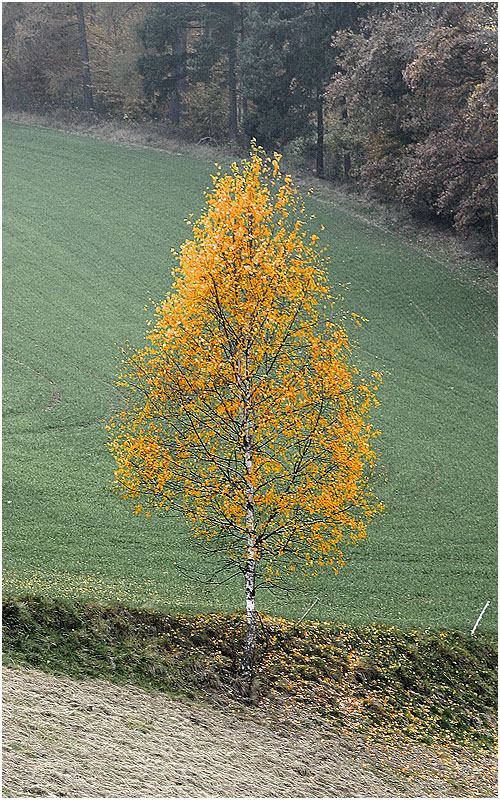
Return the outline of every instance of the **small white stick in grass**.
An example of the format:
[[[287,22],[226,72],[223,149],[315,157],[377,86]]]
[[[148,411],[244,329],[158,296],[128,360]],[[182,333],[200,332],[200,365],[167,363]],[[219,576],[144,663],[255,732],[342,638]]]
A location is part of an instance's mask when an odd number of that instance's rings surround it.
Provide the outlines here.
[[[321,598],[317,597],[316,598],[299,620],[294,627],[298,627],[300,624],[320,599]]]
[[[489,599],[485,605],[480,614],[471,632],[471,636],[473,636],[479,624],[479,623],[483,616],[486,610],[490,603]]]

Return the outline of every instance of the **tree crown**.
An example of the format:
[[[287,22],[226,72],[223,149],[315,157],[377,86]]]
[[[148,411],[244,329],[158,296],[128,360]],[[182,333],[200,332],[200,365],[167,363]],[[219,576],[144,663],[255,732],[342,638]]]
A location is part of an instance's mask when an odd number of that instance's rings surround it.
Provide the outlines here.
[[[134,503],[136,512],[169,509],[183,513],[197,535],[213,549],[226,552],[229,562],[242,571],[248,554],[246,512],[250,486],[259,574],[275,582],[285,573],[314,574],[320,565],[338,569],[344,562],[344,544],[366,538],[366,525],[381,508],[369,487],[376,457],[371,441],[377,433],[368,420],[379,377],[374,372],[370,381],[361,380],[342,319],[334,317],[334,301],[327,286],[318,236],[307,232],[304,206],[289,176],[281,176],[277,154],[270,160],[254,145],[250,158],[224,175],[217,173],[204,211],[192,227],[192,235],[180,248],[173,289],[156,308],[145,348],[127,355],[121,381],[130,391],[130,402],[117,421],[111,423],[111,449],[116,460],[115,489]]]

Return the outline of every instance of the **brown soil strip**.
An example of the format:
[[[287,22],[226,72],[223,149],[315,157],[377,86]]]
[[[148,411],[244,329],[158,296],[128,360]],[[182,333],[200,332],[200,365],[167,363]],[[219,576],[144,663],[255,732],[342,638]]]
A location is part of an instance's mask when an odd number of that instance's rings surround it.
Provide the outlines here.
[[[494,780],[495,758],[484,755],[478,760],[439,754],[428,749],[369,744],[361,738],[334,733],[321,736],[319,730],[275,725],[243,708],[221,708],[201,702],[175,701],[162,694],[151,694],[132,686],[121,687],[98,680],[77,681],[21,668],[3,668],[3,777],[4,797],[49,796],[82,797],[287,797],[446,796],[495,796]]]

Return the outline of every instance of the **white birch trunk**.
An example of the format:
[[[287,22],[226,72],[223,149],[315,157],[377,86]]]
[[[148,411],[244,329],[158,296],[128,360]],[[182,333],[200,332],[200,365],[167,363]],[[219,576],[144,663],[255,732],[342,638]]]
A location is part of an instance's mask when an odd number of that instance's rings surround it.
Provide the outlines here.
[[[247,502],[246,509],[247,555],[245,573],[246,619],[246,630],[245,643],[240,670],[240,676],[248,681],[252,679],[256,645],[257,631],[257,616],[255,599],[256,555],[253,498],[253,486],[250,478],[252,465],[250,452],[245,453],[246,487]]]
[[[257,555],[255,539],[254,492],[252,475],[253,471],[252,450],[252,439],[250,421],[251,402],[249,376],[248,351],[248,346],[245,353],[244,389],[241,416],[241,420],[243,432],[243,449],[245,476],[245,485],[246,503],[245,522],[247,537],[247,557],[245,569],[246,625],[245,644],[240,669],[240,677],[247,681],[251,681],[253,674],[257,634],[257,616],[255,600],[255,583],[257,563]]]

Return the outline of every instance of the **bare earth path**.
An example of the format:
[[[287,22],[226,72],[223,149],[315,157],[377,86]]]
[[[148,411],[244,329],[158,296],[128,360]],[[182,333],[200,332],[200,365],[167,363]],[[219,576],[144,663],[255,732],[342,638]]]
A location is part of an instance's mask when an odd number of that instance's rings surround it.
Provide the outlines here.
[[[77,681],[22,668],[3,668],[3,796],[126,797],[340,797],[352,796],[494,796],[495,759],[484,755],[479,761],[464,760],[464,754],[440,754],[425,748],[398,749],[387,745],[368,745],[360,737],[332,735],[328,738],[308,730],[272,726],[259,715],[215,707],[204,702],[175,701],[162,694],[151,694],[132,686],[120,687],[100,680]]]

